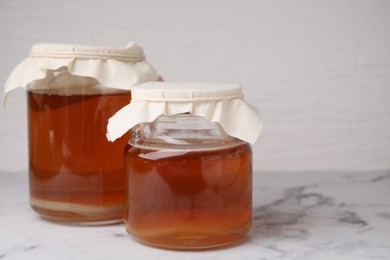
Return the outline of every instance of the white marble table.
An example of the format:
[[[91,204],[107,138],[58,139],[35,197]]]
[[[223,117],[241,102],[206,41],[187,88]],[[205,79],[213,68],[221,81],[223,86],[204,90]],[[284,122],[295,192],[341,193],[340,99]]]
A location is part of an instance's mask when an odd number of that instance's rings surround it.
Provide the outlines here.
[[[333,260],[342,259],[390,259],[390,172],[362,173],[254,173],[254,224],[252,230],[243,243],[234,247],[216,250],[187,252],[156,249],[135,242],[126,232],[122,224],[108,226],[92,227],[69,226],[54,223],[43,220],[30,209],[28,202],[28,193],[27,174],[0,172],[0,259],[137,259],[178,259],[182,260],[199,259],[270,259],[274,260],[287,259]]]

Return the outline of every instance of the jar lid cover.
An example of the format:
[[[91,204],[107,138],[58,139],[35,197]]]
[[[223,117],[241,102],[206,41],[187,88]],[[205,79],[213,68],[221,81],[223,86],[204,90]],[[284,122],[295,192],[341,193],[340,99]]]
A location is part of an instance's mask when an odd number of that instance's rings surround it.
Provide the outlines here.
[[[260,118],[256,109],[244,101],[241,86],[234,84],[194,83],[148,82],[132,88],[132,99],[131,103],[123,108],[110,118],[107,127],[107,136],[108,140],[113,141],[120,137],[130,129],[136,125],[143,122],[151,122],[161,115],[172,115],[182,113],[189,113],[203,117],[212,122],[219,122],[227,134],[251,143],[255,142],[262,128],[262,123]]]
[[[10,91],[19,87],[25,87],[33,81],[42,79],[46,77],[48,71],[55,71],[65,68],[69,73],[74,75],[94,78],[107,87],[128,90],[137,85],[149,81],[157,80],[159,76],[155,70],[145,59],[143,48],[131,41],[125,48],[113,48],[79,45],[57,44],[37,44],[33,46],[30,51],[29,56],[16,66],[9,76],[5,84],[4,96]]]

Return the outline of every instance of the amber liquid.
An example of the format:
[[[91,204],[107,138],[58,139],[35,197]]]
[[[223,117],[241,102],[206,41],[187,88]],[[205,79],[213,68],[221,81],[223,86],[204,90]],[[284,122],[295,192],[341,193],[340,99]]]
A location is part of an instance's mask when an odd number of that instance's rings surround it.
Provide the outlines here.
[[[30,201],[32,208],[45,218],[61,221],[82,222],[109,222],[123,219],[124,197],[124,165],[123,152],[130,136],[126,135],[112,143],[106,140],[106,126],[109,118],[118,110],[130,102],[130,93],[112,94],[68,95],[37,93],[28,91],[28,106]]]
[[[240,241],[250,229],[252,221],[252,186],[251,149],[248,144],[242,144],[237,146],[220,150],[202,151],[195,151],[182,154],[172,151],[142,149],[129,146],[126,158],[126,164],[128,192],[125,211],[125,223],[128,233],[141,242],[147,244],[158,247],[176,249],[200,249],[223,246]]]

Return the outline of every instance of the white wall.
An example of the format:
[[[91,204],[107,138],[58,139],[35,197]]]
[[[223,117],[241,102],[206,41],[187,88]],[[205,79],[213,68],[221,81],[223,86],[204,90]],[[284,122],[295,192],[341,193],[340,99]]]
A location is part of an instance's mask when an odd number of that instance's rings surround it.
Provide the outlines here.
[[[57,1],[49,0],[0,0],[0,82],[4,83],[8,74],[28,53],[30,46],[39,42],[60,42],[98,45],[123,46],[132,39],[144,47],[148,59],[167,81],[197,81],[239,83],[243,86],[248,101],[259,108],[266,126],[254,148],[254,170],[324,171],[329,170],[362,171],[377,169],[390,170],[390,0],[297,0],[273,0],[268,1],[254,0],[204,0],[126,1],[112,0],[108,1],[78,0]],[[27,168],[26,108],[24,92],[18,89],[9,96],[7,108],[0,112],[0,170],[22,170]]]

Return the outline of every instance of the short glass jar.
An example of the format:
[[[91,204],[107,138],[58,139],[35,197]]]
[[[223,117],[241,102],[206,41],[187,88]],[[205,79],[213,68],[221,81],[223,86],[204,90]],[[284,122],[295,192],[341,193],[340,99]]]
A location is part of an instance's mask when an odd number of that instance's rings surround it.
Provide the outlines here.
[[[131,138],[125,151],[125,165],[127,190],[124,221],[128,233],[142,243],[157,247],[181,250],[197,250],[224,246],[237,243],[242,240],[250,229],[252,221],[252,153],[250,144],[255,142],[262,128],[262,122],[256,110],[244,101],[241,87],[236,84],[159,82],[148,82],[132,88],[132,101],[110,118],[107,127],[107,139],[113,142],[131,129]]]
[[[220,124],[210,122],[202,117],[186,114],[178,114],[170,116],[161,116],[152,122],[139,124],[132,129],[132,135],[125,153],[125,158],[127,178],[127,191],[125,213],[124,219],[127,231],[137,240],[143,243],[158,247],[174,249],[202,249],[223,246],[239,242],[250,229],[252,221],[252,154],[250,145],[246,142],[226,134]]]

